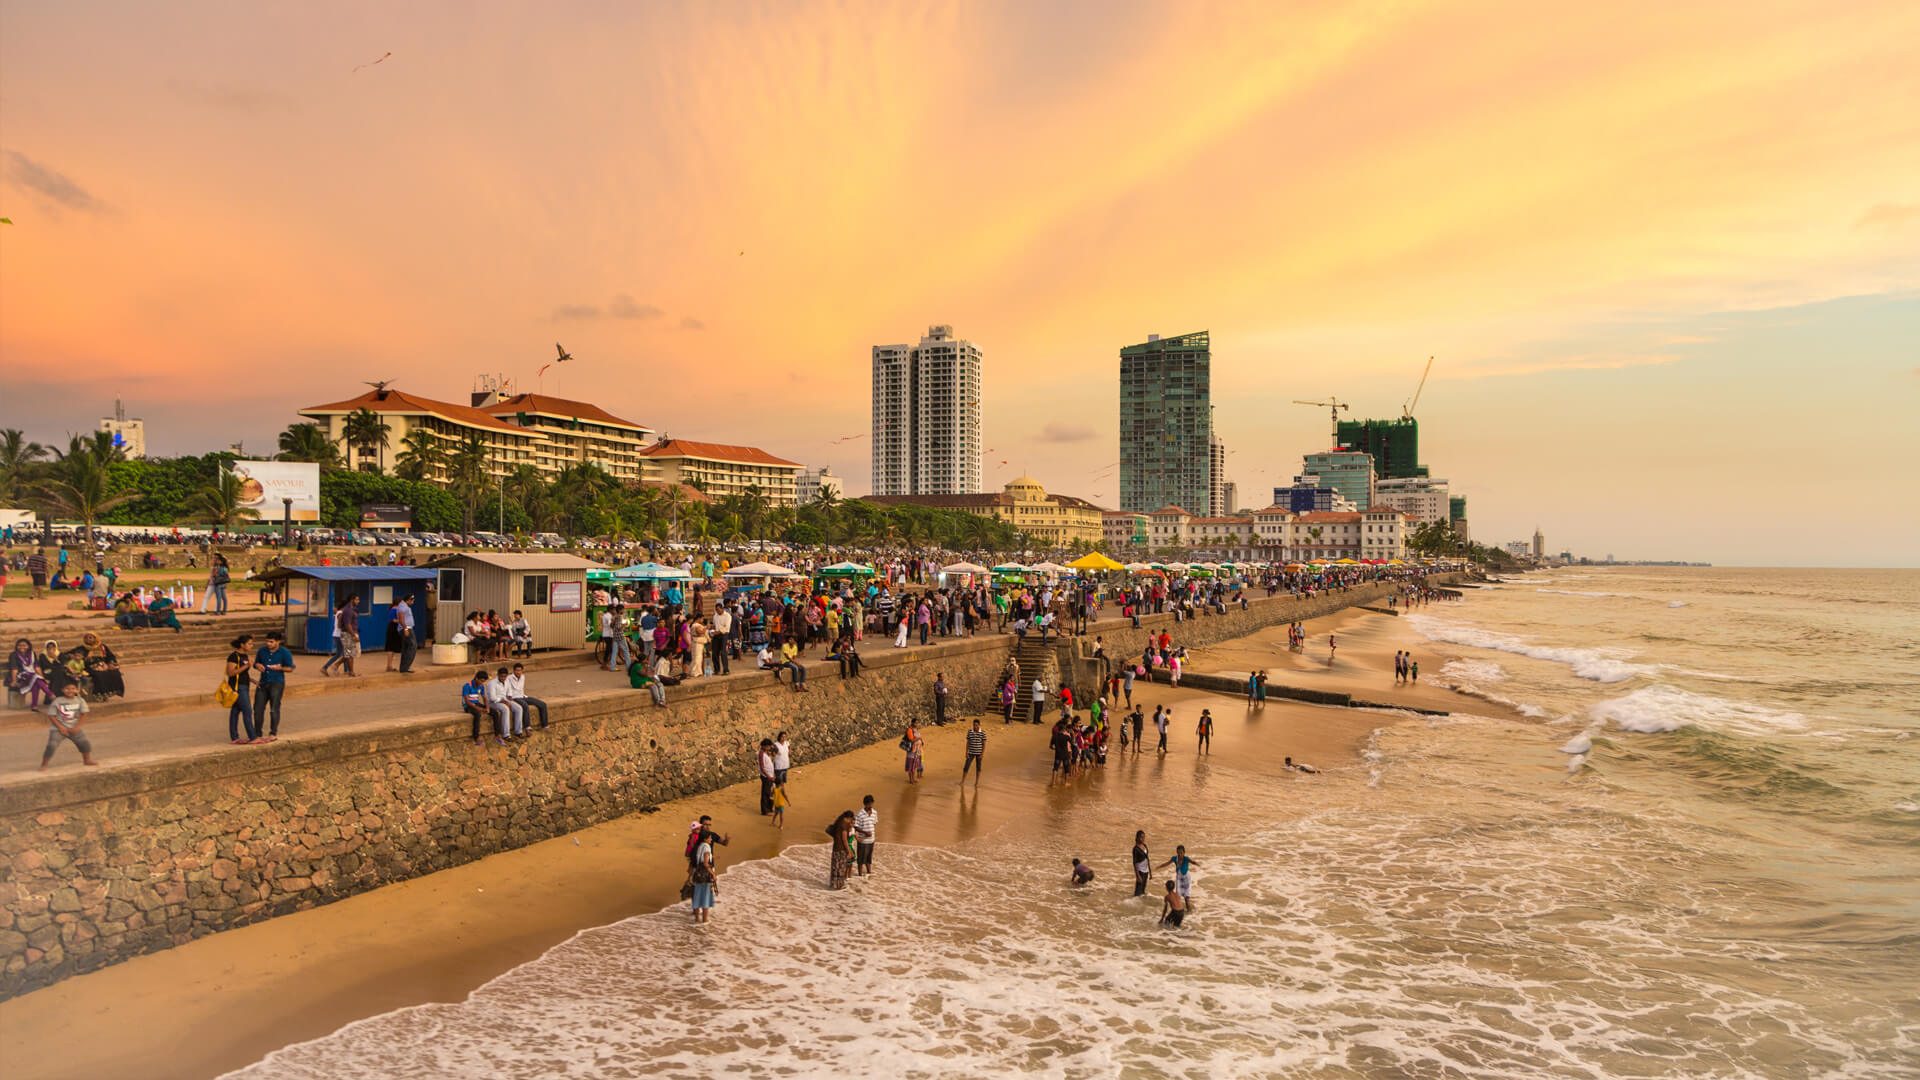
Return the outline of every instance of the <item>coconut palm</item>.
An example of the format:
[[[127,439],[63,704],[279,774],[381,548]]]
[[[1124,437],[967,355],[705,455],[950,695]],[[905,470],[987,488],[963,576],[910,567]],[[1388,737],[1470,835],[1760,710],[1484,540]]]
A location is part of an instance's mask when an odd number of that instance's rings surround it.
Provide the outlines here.
[[[478,506],[489,492],[490,482],[489,468],[490,456],[485,442],[477,432],[470,432],[465,440],[459,443],[447,462],[448,484],[455,496],[461,500],[464,510],[464,531],[471,533],[474,528],[474,517]]]
[[[45,477],[36,488],[54,516],[77,520],[82,524],[85,552],[94,552],[94,526],[104,514],[139,497],[138,491],[112,494],[109,487],[109,465],[125,456],[106,433],[100,432],[93,438],[73,436],[66,452],[57,452],[57,459],[46,471]]]
[[[237,523],[259,519],[259,510],[241,504],[241,480],[235,473],[222,469],[212,481],[193,492],[182,506],[183,513],[177,520],[180,524],[199,523],[230,532]]]
[[[343,441],[355,450],[358,460],[357,464],[361,471],[384,472],[384,451],[390,444],[391,427],[378,414],[367,408],[363,407],[346,416],[343,426]],[[375,469],[367,470],[364,458],[371,453],[377,455]]]
[[[318,423],[305,422],[291,425],[278,436],[277,460],[318,463],[323,470],[343,468],[344,463],[338,446],[329,439]]]
[[[402,450],[396,456],[396,475],[408,480],[423,481],[436,479],[439,472],[445,468],[447,455],[438,436],[426,426],[416,426],[402,439]]]
[[[20,429],[7,429],[0,433],[0,503],[12,504],[22,501],[32,488],[33,475],[49,452],[47,447],[26,439]]]

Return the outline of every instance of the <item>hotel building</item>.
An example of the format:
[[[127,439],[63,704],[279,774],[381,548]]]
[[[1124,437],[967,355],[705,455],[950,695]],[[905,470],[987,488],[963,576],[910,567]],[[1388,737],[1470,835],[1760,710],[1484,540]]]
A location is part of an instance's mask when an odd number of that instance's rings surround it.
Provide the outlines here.
[[[955,339],[951,325],[934,325],[916,346],[886,345],[872,347],[872,491],[881,495],[935,495],[973,493],[982,485],[981,442],[982,351],[970,341]]]

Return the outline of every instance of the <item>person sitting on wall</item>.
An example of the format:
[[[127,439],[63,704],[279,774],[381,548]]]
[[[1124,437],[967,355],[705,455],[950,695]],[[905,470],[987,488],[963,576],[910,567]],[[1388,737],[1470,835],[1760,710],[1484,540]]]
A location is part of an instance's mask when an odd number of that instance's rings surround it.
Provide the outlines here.
[[[649,673],[644,657],[637,656],[628,664],[627,671],[631,687],[635,689],[647,689],[656,707],[664,707],[666,703],[664,688],[660,682]]]

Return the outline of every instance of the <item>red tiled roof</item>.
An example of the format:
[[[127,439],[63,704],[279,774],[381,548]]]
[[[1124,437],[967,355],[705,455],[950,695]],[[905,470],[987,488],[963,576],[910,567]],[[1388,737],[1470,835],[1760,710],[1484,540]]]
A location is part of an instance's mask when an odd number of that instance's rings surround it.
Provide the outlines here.
[[[754,464],[796,468],[802,468],[800,464],[779,458],[759,448],[677,439],[669,439],[641,450],[642,455],[652,457],[686,457],[734,463]]]
[[[1252,525],[1252,518],[1232,515],[1226,516],[1196,517],[1190,518],[1189,525],[1219,524]]]
[[[1087,500],[1076,497],[1057,494],[1049,494],[1049,499],[1064,507],[1085,510],[1095,510],[1105,513],[1104,509]]]
[[[520,413],[535,413],[625,427],[643,431],[651,430],[642,425],[614,416],[595,404],[530,393],[522,393],[486,406],[482,410],[496,416],[510,416]]]
[[[1150,516],[1154,516],[1171,513],[1177,513],[1185,516],[1192,517],[1193,515],[1176,505],[1170,504],[1152,512]]]
[[[471,426],[544,438],[528,429],[507,423],[479,409],[409,394],[402,391],[389,389],[385,391],[370,390],[356,398],[334,403],[309,407],[300,411],[302,415],[321,413],[353,412],[365,407],[376,413],[429,414]]]
[[[711,504],[712,498],[699,489],[684,483],[670,485],[662,481],[646,480],[639,481],[641,487],[659,489],[678,488],[683,498],[688,502],[704,504]]]

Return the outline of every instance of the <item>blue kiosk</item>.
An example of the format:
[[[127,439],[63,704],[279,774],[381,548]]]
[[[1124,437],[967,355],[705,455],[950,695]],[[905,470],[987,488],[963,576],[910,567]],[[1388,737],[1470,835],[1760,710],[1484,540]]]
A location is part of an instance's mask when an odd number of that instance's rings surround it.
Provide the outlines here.
[[[291,649],[313,654],[330,654],[333,646],[333,619],[353,596],[361,602],[358,624],[363,651],[378,652],[383,647],[392,605],[410,598],[418,640],[422,646],[433,640],[432,609],[427,592],[438,576],[435,570],[410,566],[344,566],[280,566],[261,575],[261,580],[287,580],[284,605],[286,640]]]

